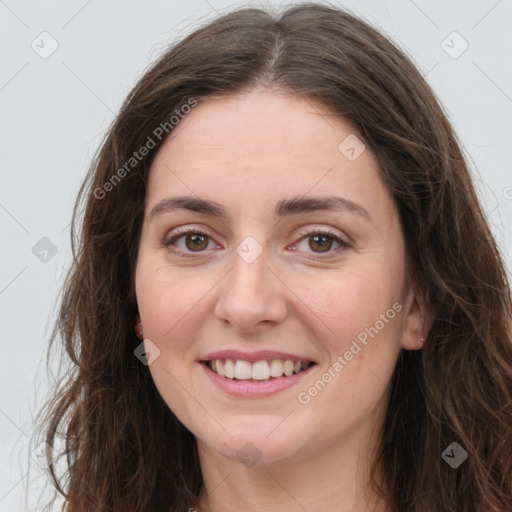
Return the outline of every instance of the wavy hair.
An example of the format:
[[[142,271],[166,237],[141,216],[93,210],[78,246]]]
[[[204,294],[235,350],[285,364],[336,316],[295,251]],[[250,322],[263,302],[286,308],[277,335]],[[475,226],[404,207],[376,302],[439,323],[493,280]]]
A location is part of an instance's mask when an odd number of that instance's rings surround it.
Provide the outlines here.
[[[378,162],[380,173],[397,207],[405,241],[408,272],[433,321],[425,346],[419,351],[401,350],[391,382],[389,403],[373,468],[384,467],[384,481],[371,483],[393,512],[512,511],[512,303],[509,283],[502,258],[482,211],[461,145],[432,90],[410,59],[391,41],[360,18],[328,4],[303,3],[278,14],[255,8],[237,9],[203,25],[164,52],[129,93],[94,158],[75,205],[71,232],[73,260],[61,292],[59,312],[47,353],[59,343],[71,368],[40,413],[45,442],[60,449],[66,468],[59,473],[56,460],[48,453],[53,487],[64,496],[63,510],[70,512],[180,512],[195,504],[203,482],[194,437],[179,421],[160,396],[147,369],[133,354],[140,341],[133,330],[136,311],[134,272],[145,205],[146,185],[151,164],[165,137],[136,162],[130,160],[141,147],[185,105],[264,86],[323,102],[331,111],[352,123]],[[455,441],[469,454],[467,460],[455,470],[442,459],[442,452]]]

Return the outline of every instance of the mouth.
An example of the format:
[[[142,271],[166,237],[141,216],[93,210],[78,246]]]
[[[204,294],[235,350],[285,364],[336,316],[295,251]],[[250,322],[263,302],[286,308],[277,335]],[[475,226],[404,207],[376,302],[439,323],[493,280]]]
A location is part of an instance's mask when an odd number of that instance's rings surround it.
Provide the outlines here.
[[[286,378],[303,372],[315,364],[313,361],[303,360],[294,361],[289,359],[264,359],[252,362],[241,359],[227,359],[215,359],[202,361],[203,364],[214,373],[221,377],[235,381],[258,382],[273,381],[271,380]]]

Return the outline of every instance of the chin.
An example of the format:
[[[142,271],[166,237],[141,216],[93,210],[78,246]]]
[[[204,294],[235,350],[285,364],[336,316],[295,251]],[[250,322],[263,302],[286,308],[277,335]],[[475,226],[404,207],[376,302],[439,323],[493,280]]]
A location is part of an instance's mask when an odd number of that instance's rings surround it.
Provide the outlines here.
[[[253,418],[249,416],[240,421],[223,424],[225,428],[220,436],[212,437],[213,430],[208,430],[205,436],[197,436],[208,449],[228,459],[239,462],[250,468],[256,465],[260,466],[268,466],[280,463],[292,457],[296,458],[303,449],[310,443],[314,436],[308,440],[305,429],[295,426],[292,432],[282,417],[268,416],[264,419],[260,417]]]

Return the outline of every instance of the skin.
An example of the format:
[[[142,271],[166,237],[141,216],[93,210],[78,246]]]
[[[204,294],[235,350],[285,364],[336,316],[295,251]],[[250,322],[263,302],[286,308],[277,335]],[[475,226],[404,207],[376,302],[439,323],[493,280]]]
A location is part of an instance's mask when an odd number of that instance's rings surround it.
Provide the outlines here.
[[[379,176],[377,164],[367,148],[352,162],[337,147],[355,128],[318,102],[259,87],[243,94],[208,100],[199,104],[180,122],[160,149],[150,171],[145,212],[136,270],[136,294],[145,336],[161,351],[148,368],[163,399],[196,438],[205,485],[195,510],[208,511],[352,511],[388,510],[367,488],[369,464],[387,405],[389,384],[400,349],[418,350],[426,334],[425,315],[406,276],[404,240],[394,202]],[[220,349],[277,350],[300,355],[318,363],[299,384],[266,398],[231,397],[212,384],[199,360],[209,353]],[[397,302],[402,309],[380,329],[325,387],[305,405],[297,400],[298,392],[307,391],[349,348],[360,333],[376,323]],[[336,195],[354,202],[366,210],[368,218],[350,211],[311,211],[278,219],[273,212],[278,201],[294,197],[322,197]],[[152,208],[167,197],[184,195],[213,200],[226,208],[226,219],[182,209],[173,209],[149,219]],[[162,244],[179,227],[202,230],[208,235],[199,248],[185,236],[174,242],[175,252]],[[235,251],[247,236],[254,237],[263,252],[250,264]],[[316,229],[325,229],[351,243],[347,248],[328,238],[327,253],[313,241]],[[250,441],[261,458],[252,467],[237,458],[237,452]]]

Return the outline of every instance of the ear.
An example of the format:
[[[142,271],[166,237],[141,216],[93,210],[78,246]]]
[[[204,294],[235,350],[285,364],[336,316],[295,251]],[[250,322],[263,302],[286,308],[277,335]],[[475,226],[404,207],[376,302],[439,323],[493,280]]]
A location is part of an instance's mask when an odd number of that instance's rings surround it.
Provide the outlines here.
[[[411,286],[403,304],[403,327],[401,343],[401,347],[406,350],[418,350],[422,348],[427,337],[432,324],[432,320],[430,315],[423,300],[421,300]]]
[[[137,337],[142,340],[143,339],[142,324],[141,319],[139,314],[137,313],[135,317],[135,329]]]

